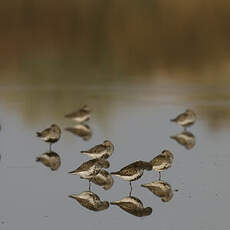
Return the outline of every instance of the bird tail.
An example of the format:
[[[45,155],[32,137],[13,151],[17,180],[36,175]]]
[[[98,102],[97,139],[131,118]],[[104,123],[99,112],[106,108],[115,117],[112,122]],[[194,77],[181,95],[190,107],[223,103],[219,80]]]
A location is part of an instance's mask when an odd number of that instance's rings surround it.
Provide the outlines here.
[[[145,184],[141,184],[141,187],[146,187],[146,185]]]
[[[174,119],[170,119],[171,122],[176,122],[177,120],[175,117]]]
[[[117,201],[113,201],[115,202],[110,202],[111,205],[118,205]]]
[[[116,175],[120,172],[113,172],[109,173],[112,175]]]
[[[37,136],[40,137],[42,136],[40,132],[36,132]]]
[[[170,136],[171,139],[176,139],[176,136]]]
[[[80,151],[80,153],[84,153],[83,154],[88,152],[86,151]]]
[[[36,163],[37,162],[41,161],[41,157],[37,157],[36,159]]]
[[[71,174],[75,174],[76,172],[76,170],[73,171],[67,172]]]

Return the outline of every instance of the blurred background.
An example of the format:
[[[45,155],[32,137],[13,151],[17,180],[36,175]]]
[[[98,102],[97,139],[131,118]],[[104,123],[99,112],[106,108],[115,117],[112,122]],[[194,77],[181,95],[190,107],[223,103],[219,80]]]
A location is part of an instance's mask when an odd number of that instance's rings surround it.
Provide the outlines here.
[[[230,1],[224,0],[144,0],[0,0],[0,174],[1,188],[0,229],[39,229],[64,229],[68,226],[81,226],[81,229],[151,229],[166,230],[183,229],[190,230],[198,229],[207,230],[226,229],[229,224],[229,199],[230,189],[229,182],[230,84]],[[139,184],[157,180],[157,174],[153,172],[146,172],[142,179],[134,183],[133,195],[141,199],[144,205],[152,207],[154,211],[150,217],[137,219],[117,208],[111,207],[105,212],[93,213],[69,199],[68,195],[81,192],[88,188],[88,182],[67,174],[88,159],[79,152],[101,143],[106,139],[110,139],[115,146],[109,171],[115,171],[136,160],[150,160],[164,149],[168,149],[174,153],[174,166],[162,175],[163,179],[170,184],[175,192],[172,200],[166,204],[149,192],[142,189]],[[48,150],[48,145],[38,140],[35,133],[55,123],[63,130],[61,140],[52,147],[61,157],[61,168],[54,172],[35,161],[36,157]],[[78,109],[86,103],[92,110],[92,117],[87,124],[92,132],[87,142],[64,130],[75,125],[73,121],[66,119],[64,115]],[[197,115],[197,123],[189,129],[192,144],[188,149],[180,145],[169,137],[179,134],[184,129],[168,121],[187,109],[192,108]],[[103,200],[113,201],[128,195],[128,183],[115,178],[114,187],[108,192],[93,185],[93,190]]]
[[[199,0],[188,1],[174,0],[127,1],[121,0],[68,0],[64,1],[46,0],[13,0],[0,2],[0,84],[1,90],[14,88],[26,90],[23,95],[32,93],[29,88],[56,89],[54,99],[63,104],[69,103],[64,99],[66,92],[78,88],[85,89],[102,87],[104,92],[115,88],[122,94],[122,89],[127,95],[127,85],[130,91],[134,87],[143,86],[146,93],[146,88],[152,87],[148,95],[151,94],[163,96],[168,94],[171,98],[172,94],[181,95],[180,100],[190,101],[199,99],[202,105],[198,109],[209,117],[211,122],[215,127],[219,116],[228,117],[230,112],[227,105],[230,97],[229,93],[230,73],[229,59],[230,43],[230,1],[222,0],[215,1]],[[210,112],[210,102],[214,102],[215,111]],[[107,96],[109,105],[111,100]],[[134,95],[138,92],[134,90]]]

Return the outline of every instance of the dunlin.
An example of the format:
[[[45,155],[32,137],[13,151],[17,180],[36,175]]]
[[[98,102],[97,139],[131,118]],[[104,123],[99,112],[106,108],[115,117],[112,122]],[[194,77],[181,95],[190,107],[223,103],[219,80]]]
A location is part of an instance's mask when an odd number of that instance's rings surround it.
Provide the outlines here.
[[[89,191],[91,186],[91,181],[93,177],[94,177],[99,173],[102,168],[109,168],[110,165],[108,161],[104,159],[92,159],[94,160],[90,160],[82,164],[81,166],[74,170],[68,173],[75,175],[79,175],[81,178],[88,179],[89,181]]]
[[[85,104],[82,108],[76,111],[65,115],[65,117],[73,120],[80,123],[85,121],[89,120],[91,115],[91,111],[89,107],[86,105]]]
[[[44,130],[41,132],[37,132],[37,136],[42,140],[46,142],[49,142],[50,144],[50,152],[51,150],[51,145],[59,140],[61,136],[61,130],[59,126],[55,124],[52,125],[48,128]]]
[[[135,216],[140,217],[147,216],[151,214],[152,213],[152,209],[153,208],[149,207],[144,208],[143,203],[138,198],[131,196],[127,196],[129,197],[125,197],[120,200],[109,203],[112,205],[116,205],[118,206],[125,211]]]
[[[150,190],[153,194],[159,197],[160,197],[163,202],[167,202],[171,200],[173,196],[173,194],[172,190],[171,185],[166,182],[165,182],[161,180],[157,180],[157,181],[145,184],[140,185]]]
[[[112,141],[106,140],[105,140],[103,144],[101,144],[97,145],[90,149],[85,151],[81,151],[81,153],[85,154],[93,158],[102,158],[106,159],[111,156],[114,150],[114,145],[110,142]]]
[[[178,143],[186,148],[186,149],[190,149],[194,147],[195,145],[195,136],[190,132],[185,131],[183,132],[170,137],[172,139],[176,140],[177,142]]]
[[[101,201],[99,197],[99,196],[94,193],[90,191],[86,191],[79,194],[73,194],[69,196],[69,197],[74,199],[79,202],[82,206],[90,210],[95,211],[101,211],[107,209],[109,206],[109,202],[107,201]]]
[[[109,190],[113,185],[114,181],[110,173],[105,170],[101,170],[96,176],[91,179],[91,183],[92,182],[97,185],[102,186],[105,190]]]
[[[61,159],[60,157],[57,153],[53,152],[46,152],[48,153],[44,153],[38,157],[36,159],[37,162],[41,162],[46,166],[50,168],[52,170],[56,170],[60,167],[61,163]]]
[[[194,124],[196,120],[196,115],[191,109],[187,109],[185,112],[179,115],[174,119],[171,119],[171,121],[176,123],[184,127],[185,128]]]
[[[124,180],[129,181],[130,187],[130,196],[132,191],[132,186],[131,182],[136,180],[140,178],[143,174],[145,169],[146,170],[152,170],[152,164],[148,162],[141,161],[137,161],[133,163],[132,163],[127,166],[116,172],[112,172],[111,175],[114,175],[119,177],[123,179]]]
[[[159,172],[159,180],[161,177],[161,171],[164,171],[171,167],[173,162],[174,157],[172,153],[171,152],[167,150],[163,150],[162,153],[157,156],[150,161],[151,165],[152,165],[152,169]]]
[[[66,130],[77,136],[81,137],[82,139],[86,141],[90,139],[92,136],[92,131],[88,125],[84,124],[77,124],[77,125],[73,127],[69,127],[64,130]]]

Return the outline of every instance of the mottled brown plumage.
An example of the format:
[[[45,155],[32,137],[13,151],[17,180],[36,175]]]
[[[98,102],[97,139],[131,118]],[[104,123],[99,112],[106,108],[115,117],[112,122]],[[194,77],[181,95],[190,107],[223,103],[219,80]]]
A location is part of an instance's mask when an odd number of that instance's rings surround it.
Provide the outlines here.
[[[59,126],[55,124],[52,125],[48,128],[44,130],[41,132],[37,132],[37,135],[38,137],[46,142],[54,143],[58,141],[60,139],[61,135],[61,130]]]
[[[110,173],[105,170],[101,170],[96,176],[91,179],[91,182],[97,185],[102,186],[105,190],[109,190],[112,186],[114,182],[114,181]]]
[[[86,141],[90,139],[92,136],[92,131],[88,125],[84,124],[77,124],[77,125],[73,127],[69,127],[64,130],[66,130],[77,136],[81,137],[82,139]]]
[[[106,140],[101,144],[97,145],[92,148],[88,149],[90,150],[81,151],[81,153],[82,153],[89,156],[93,158],[102,158],[106,159],[110,157],[114,151],[114,146],[111,141],[107,140]]]
[[[137,161],[135,162],[130,164],[126,166],[120,170],[116,172],[113,172],[110,174],[118,176],[125,180],[129,181],[133,181],[139,179],[143,174],[145,169],[146,170],[152,170],[152,165],[148,162],[141,161]]]
[[[65,117],[81,123],[82,122],[89,120],[91,115],[91,111],[89,107],[86,105],[85,105],[80,109],[71,113],[65,115]]]
[[[171,152],[167,150],[163,150],[160,154],[151,160],[150,162],[152,166],[152,169],[158,171],[159,173],[159,180],[161,177],[161,173],[159,172],[166,170],[172,166],[173,161],[174,157],[172,153]]]
[[[172,153],[171,152],[167,150],[163,150],[162,153],[157,156],[150,161],[150,162],[152,165],[152,169],[156,170],[157,171],[162,171],[166,170],[171,167],[174,158]]]
[[[150,190],[153,194],[159,197],[160,197],[163,202],[167,202],[171,200],[173,196],[173,194],[172,190],[171,185],[166,182],[165,182],[161,180],[157,180],[157,181],[145,184],[140,185]]]
[[[123,210],[135,216],[140,217],[147,216],[151,214],[152,212],[152,208],[150,207],[145,208],[144,209],[143,204],[140,199],[137,198],[132,196],[127,196],[129,197],[125,197],[120,200],[109,203],[112,205],[116,205],[120,207]]]
[[[41,162],[46,166],[50,168],[52,170],[56,170],[60,167],[61,163],[61,159],[60,157],[57,153],[53,152],[46,152],[48,153],[44,153],[38,157],[36,159],[37,162]]]
[[[37,136],[42,140],[46,142],[50,143],[50,152],[51,150],[51,145],[59,140],[61,136],[61,130],[59,126],[55,124],[52,125],[48,128],[44,130],[41,132],[37,132]]]
[[[142,161],[137,161],[133,163],[132,163],[127,166],[126,166],[120,170],[116,172],[112,172],[111,175],[114,175],[119,177],[127,181],[129,181],[130,187],[130,191],[129,195],[131,195],[132,191],[132,186],[131,182],[137,180],[143,176],[144,170],[152,170],[152,166],[151,163]]]
[[[108,161],[103,159],[94,159],[83,163],[81,166],[74,170],[68,173],[73,174],[75,174],[80,176],[85,179],[90,179],[98,174],[102,168],[108,168],[110,165]]]
[[[107,209],[109,206],[109,202],[107,201],[101,201],[99,197],[99,196],[94,193],[90,191],[86,191],[79,194],[73,194],[69,196],[69,197],[74,199],[79,202],[82,206],[92,211],[101,211]]]
[[[171,121],[176,123],[184,127],[186,127],[190,126],[194,124],[196,120],[196,115],[191,109],[187,109],[185,112],[177,116],[176,118],[172,119],[171,120]]]
[[[190,132],[185,131],[183,132],[170,137],[172,139],[176,140],[177,142],[178,143],[186,148],[186,149],[190,149],[194,147],[195,145],[195,136]]]

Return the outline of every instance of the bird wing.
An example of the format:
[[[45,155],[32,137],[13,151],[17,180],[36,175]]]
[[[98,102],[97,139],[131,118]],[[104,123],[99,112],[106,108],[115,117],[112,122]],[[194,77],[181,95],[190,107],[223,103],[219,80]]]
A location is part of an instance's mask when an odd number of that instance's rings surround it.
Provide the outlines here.
[[[51,151],[52,152],[47,152],[46,155],[50,157],[58,157],[60,156],[56,153]]]
[[[40,133],[40,137],[45,137],[49,135],[51,129],[49,128],[48,128],[44,130]]]
[[[89,112],[81,109],[76,111],[65,115],[66,118],[70,118],[81,117],[87,115]]]
[[[133,164],[131,164],[121,169],[119,172],[120,175],[129,176],[131,176],[137,173],[138,169],[137,167],[133,166]]]
[[[162,161],[166,160],[165,159],[165,157],[161,155],[159,155],[157,156],[150,161],[150,162],[152,165],[153,166],[158,166],[162,164]]]
[[[101,153],[101,152],[106,150],[106,146],[105,146],[102,144],[98,145],[96,145],[96,146],[88,150],[87,152],[92,153]]]
[[[95,161],[94,160],[90,160],[86,162],[85,162],[75,170],[77,172],[86,171],[95,164]]]
[[[115,202],[113,203],[118,205],[123,209],[130,212],[135,211],[139,209],[143,208],[143,204],[137,197],[129,196],[130,197],[126,197],[120,200],[120,202]]]
[[[176,123],[177,122],[181,122],[185,121],[187,117],[187,113],[183,113],[179,115],[175,118]]]

